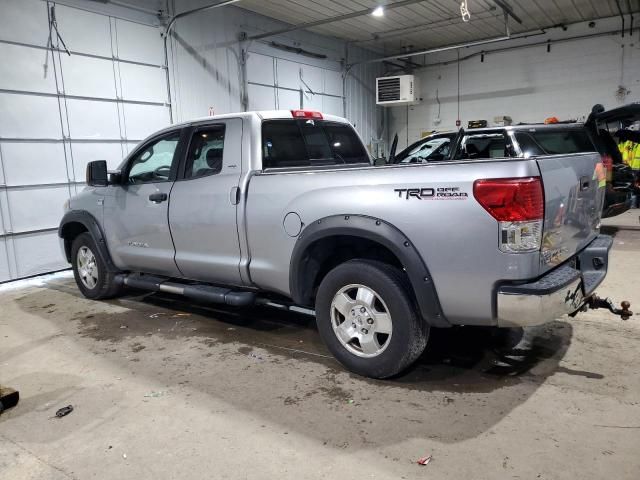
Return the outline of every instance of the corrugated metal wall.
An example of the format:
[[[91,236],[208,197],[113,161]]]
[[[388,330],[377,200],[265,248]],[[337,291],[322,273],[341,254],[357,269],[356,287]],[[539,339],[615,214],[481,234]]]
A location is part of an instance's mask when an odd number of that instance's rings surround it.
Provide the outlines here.
[[[382,116],[375,104],[375,78],[379,72],[379,65],[356,66],[350,73],[344,90],[342,79],[346,42],[302,31],[241,44],[239,40],[242,31],[249,35],[282,28],[283,23],[234,7],[206,11],[178,20],[169,45],[169,62],[175,122],[208,115],[211,110],[215,113],[228,113],[242,110],[242,88],[241,45],[247,49],[247,110],[307,108],[344,116],[343,96],[346,92],[346,117],[353,122],[366,144],[382,136]],[[327,56],[323,59],[285,51],[272,46],[271,41]],[[179,9],[177,13],[204,5],[203,1],[175,2]],[[350,48],[349,62],[373,55],[361,49]]]

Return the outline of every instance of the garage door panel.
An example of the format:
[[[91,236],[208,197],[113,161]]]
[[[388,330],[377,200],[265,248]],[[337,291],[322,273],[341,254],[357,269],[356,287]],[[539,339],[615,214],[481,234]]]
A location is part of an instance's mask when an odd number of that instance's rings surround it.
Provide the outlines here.
[[[247,60],[247,75],[248,81],[268,85],[275,85],[274,66],[273,57],[263,55],[254,53],[250,53]]]
[[[4,44],[0,44],[0,59],[11,59],[11,61],[0,61],[0,89],[28,91],[43,93],[56,93],[55,83],[53,69],[51,66],[51,57],[49,57],[49,69],[45,79],[43,66],[47,54],[44,50],[16,45]]]
[[[298,91],[285,90],[280,88],[278,91],[278,109],[297,109],[301,108],[300,101],[300,92]]]
[[[120,164],[123,157],[120,143],[91,143],[76,143],[72,144],[74,179],[76,181],[84,181],[86,177],[86,166],[90,161],[99,160],[107,160],[107,165],[109,170],[115,170]]]
[[[0,189],[0,234],[5,234],[11,231],[10,218],[10,214],[8,204],[8,200],[7,193],[6,189]]]
[[[63,214],[63,204],[69,197],[69,191],[67,186],[53,186],[51,187],[15,188],[7,190],[8,204],[11,214],[12,232],[19,232],[57,227]]]
[[[67,176],[64,146],[60,143],[10,143],[2,144],[3,163],[6,185],[24,185],[68,182]]]
[[[114,61],[75,55],[70,56],[62,55],[61,59],[64,82],[65,93],[69,95],[116,99],[113,65]]]
[[[109,20],[108,16],[87,12],[79,9],[57,5],[56,8],[56,16],[58,24],[58,28],[68,48],[72,51],[97,55],[111,57],[111,36]]]
[[[10,271],[8,261],[7,242],[6,238],[0,238],[0,283],[5,281],[10,280]]]
[[[118,58],[128,60],[157,65],[164,65],[164,58],[163,43],[161,39],[160,32],[158,28],[143,25],[128,21],[117,19],[116,26],[118,49]]]
[[[38,0],[2,0],[0,3],[0,39],[45,46],[47,42],[48,32],[45,28],[48,22],[47,17],[47,10],[46,3]]]
[[[120,134],[117,106],[115,102],[105,102],[84,100],[67,99],[67,107],[69,121],[70,137],[76,139],[120,139]]]
[[[278,59],[278,86],[290,88],[309,88],[314,92],[323,93],[323,69],[293,62]]]
[[[330,70],[324,70],[324,93],[332,95],[343,96],[343,88],[342,73]]]
[[[338,97],[322,96],[322,112],[328,114],[336,115],[342,117],[344,116],[343,107],[343,99]]]
[[[276,109],[275,96],[275,88],[263,86],[248,84],[249,110],[272,110]]]
[[[9,138],[44,138],[61,139],[61,130],[57,98],[53,97],[32,96],[26,95],[0,93],[0,137]]]
[[[303,108],[307,110],[319,111],[323,111],[323,106],[322,95],[303,94]]]
[[[164,106],[141,105],[133,104],[123,104],[126,127],[127,138],[140,140],[145,138],[156,131],[169,125],[169,119],[168,108]]]
[[[122,89],[122,97],[126,100],[131,100],[155,102],[167,102],[166,77],[164,70],[160,68],[123,63],[119,64]]]
[[[24,277],[34,275],[45,272],[59,270],[70,267],[63,257],[57,232],[52,232],[43,232],[16,236],[12,239],[14,246],[18,273],[18,277]]]

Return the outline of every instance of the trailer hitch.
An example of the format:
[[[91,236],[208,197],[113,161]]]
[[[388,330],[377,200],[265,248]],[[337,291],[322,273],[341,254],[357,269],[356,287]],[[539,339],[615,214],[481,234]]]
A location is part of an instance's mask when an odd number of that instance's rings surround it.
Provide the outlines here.
[[[570,316],[575,316],[580,311],[585,311],[588,309],[596,309],[605,308],[615,315],[619,315],[622,320],[627,320],[634,314],[629,310],[630,306],[630,302],[626,301],[622,301],[620,305],[622,308],[615,308],[613,301],[609,298],[601,298],[596,295],[592,295],[587,298],[585,303],[581,309]]]

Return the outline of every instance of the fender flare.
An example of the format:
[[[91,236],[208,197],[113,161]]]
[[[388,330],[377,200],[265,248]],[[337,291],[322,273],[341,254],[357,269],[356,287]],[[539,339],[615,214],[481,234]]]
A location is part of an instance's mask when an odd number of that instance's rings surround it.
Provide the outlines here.
[[[88,232],[92,235],[98,249],[98,254],[109,272],[117,273],[119,270],[115,265],[108,250],[105,237],[101,228],[98,222],[94,216],[88,212],[83,210],[71,210],[64,215],[60,223],[58,230],[58,236],[64,240],[64,249],[67,259],[71,264],[71,241],[66,238],[66,233],[67,229],[71,224],[76,223],[83,225]]]
[[[450,327],[449,323],[445,318],[442,311],[433,280],[425,263],[416,248],[402,232],[391,224],[380,219],[362,215],[336,215],[320,219],[305,227],[299,236],[293,250],[290,264],[289,281],[291,296],[296,303],[304,305],[309,303],[309,299],[305,298],[304,285],[304,279],[309,267],[305,254],[311,245],[321,239],[333,236],[350,236],[363,238],[377,243],[387,248],[399,259],[407,274],[415,295],[421,315],[431,326],[440,327]]]

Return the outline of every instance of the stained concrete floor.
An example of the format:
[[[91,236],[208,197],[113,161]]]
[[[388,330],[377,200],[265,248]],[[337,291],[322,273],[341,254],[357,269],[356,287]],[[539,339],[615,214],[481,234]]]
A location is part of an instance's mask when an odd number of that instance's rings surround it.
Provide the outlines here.
[[[460,328],[433,332],[428,350],[413,369],[393,381],[371,381],[348,373],[328,355],[315,330],[313,317],[265,307],[243,311],[190,305],[173,296],[153,294],[130,296],[107,302],[92,302],[81,297],[68,273],[34,281],[22,287],[0,287],[0,383],[17,388],[21,395],[19,406],[0,415],[0,477],[4,479],[126,479],[213,478],[220,479],[311,478],[570,479],[640,479],[640,316],[624,322],[601,310],[498,337],[490,329]],[[640,306],[640,231],[616,230],[609,276],[598,292]],[[63,418],[54,418],[55,410],[71,403],[75,411]],[[417,458],[431,454],[434,460],[427,466],[416,465]]]

